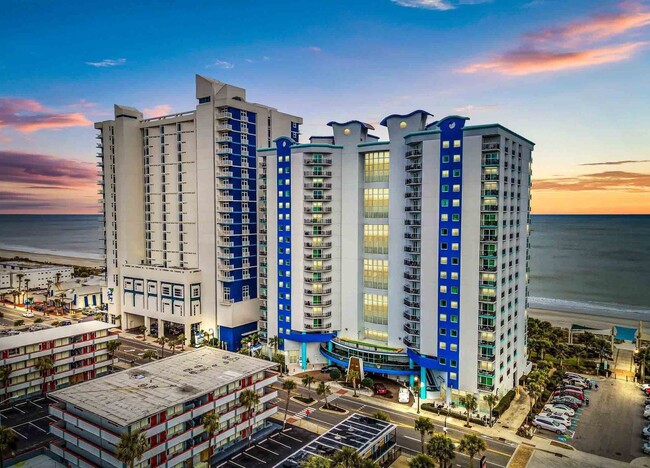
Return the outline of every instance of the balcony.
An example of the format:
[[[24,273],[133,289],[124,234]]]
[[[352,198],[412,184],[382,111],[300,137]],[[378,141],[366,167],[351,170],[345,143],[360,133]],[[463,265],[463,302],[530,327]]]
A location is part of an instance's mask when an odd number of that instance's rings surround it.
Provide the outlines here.
[[[321,195],[311,194],[307,194],[303,197],[305,201],[331,201],[333,196],[329,195]]]
[[[327,295],[331,294],[332,290],[331,288],[324,289],[322,288],[305,288],[304,290],[304,294],[307,295]]]
[[[233,117],[231,112],[222,112],[218,114],[218,120],[230,119]]]
[[[483,173],[482,176],[481,180],[484,181],[498,181],[499,179],[499,174],[497,173]]]
[[[417,199],[421,198],[422,195],[421,192],[417,191],[413,192],[407,192],[405,193],[405,197],[408,199]]]
[[[479,352],[478,357],[479,361],[490,362],[494,362],[495,360],[495,355],[481,354]]]
[[[479,345],[489,346],[494,347],[495,345],[495,338],[491,339],[479,339]]]
[[[408,219],[404,221],[404,224],[407,226],[421,226],[421,220],[419,219]]]
[[[327,224],[331,224],[332,221],[331,218],[305,218],[304,220],[304,224],[308,224],[308,225],[312,224],[323,225]]]
[[[307,206],[309,207],[304,207],[304,212],[307,213],[331,213],[332,209],[331,207],[319,207]]]
[[[308,158],[304,160],[304,164],[309,166],[312,165],[330,165],[332,164],[332,160],[331,158],[327,158],[323,157],[325,158]]]
[[[479,295],[479,300],[480,302],[489,303],[496,303],[496,296],[486,295]]]
[[[317,189],[329,189],[333,188],[331,183],[313,182],[304,182],[303,186],[306,189],[312,190]]]
[[[404,275],[403,275],[405,279],[415,281],[420,281],[420,274],[418,273],[405,272]]]
[[[403,339],[403,343],[408,347],[415,348],[419,348],[419,341],[416,337],[410,336],[408,336]]]
[[[233,149],[228,147],[221,147],[217,149],[217,154],[231,154],[233,153]]]
[[[323,318],[327,318],[331,317],[332,313],[331,311],[326,311],[319,313],[314,313],[309,311],[305,311],[304,314],[305,317],[314,319]]]
[[[479,368],[478,370],[478,374],[480,375],[487,376],[494,376],[495,374],[495,370],[493,369],[491,370],[487,369],[483,369]]]
[[[405,246],[404,249],[405,252],[419,254],[421,253],[421,248],[418,246]]]
[[[310,307],[332,306],[332,300],[316,301],[308,299],[304,301],[304,305]]]
[[[407,310],[403,312],[403,314],[404,318],[411,321],[419,321],[420,319],[419,311],[418,313],[411,311]]]
[[[499,207],[498,204],[484,204],[482,205],[481,206],[481,212],[497,212],[499,211]]]
[[[332,246],[332,242],[326,241],[328,242],[321,242],[305,241],[303,245],[307,248],[329,248]]]
[[[406,152],[405,155],[407,158],[411,158],[421,156],[422,154],[422,150],[420,149],[414,149]]]
[[[500,161],[498,157],[495,157],[491,158],[482,158],[481,162],[482,166],[487,167],[495,166],[499,166],[500,162]]]
[[[332,232],[331,230],[321,230],[317,231],[305,231],[304,234],[305,237],[314,237],[331,236]]]
[[[313,178],[313,177],[320,178],[328,178],[332,177],[332,172],[330,171],[315,171],[305,170],[304,173],[304,177],[308,177]]]
[[[499,150],[500,148],[500,143],[496,142],[492,143],[483,143],[482,148],[483,151],[495,150]]]
[[[495,332],[496,330],[496,326],[493,324],[485,324],[479,323],[478,328],[479,331],[490,332]]]
[[[304,258],[308,260],[319,260],[321,259],[328,260],[332,258],[332,254],[327,253],[325,254],[319,254],[315,256],[313,253],[304,253]]]
[[[404,261],[404,265],[407,266],[415,268],[419,268],[421,266],[421,262],[420,260],[410,259],[405,259]]]
[[[417,328],[409,324],[405,324],[403,327],[404,331],[411,335],[414,335],[419,336],[420,332],[421,331]]]
[[[406,305],[410,307],[417,308],[421,307],[420,306],[420,302],[419,301],[415,301],[407,298],[405,298],[403,302]]]
[[[497,189],[485,189],[481,191],[482,196],[498,196],[499,194],[499,190]]]
[[[422,210],[422,209],[421,205],[417,204],[412,204],[414,205],[407,206],[405,209],[406,212],[421,212]]]
[[[422,164],[419,162],[415,163],[407,164],[406,167],[406,171],[420,171],[422,168]]]
[[[407,293],[419,295],[420,293],[420,288],[418,287],[414,287],[409,285],[405,285],[403,288],[404,292],[408,292]]]
[[[498,242],[498,236],[495,234],[482,234],[480,238],[481,241],[484,242]]]
[[[307,330],[326,330],[331,329],[332,326],[330,322],[326,324],[305,324],[304,327]]]
[[[418,177],[412,177],[406,179],[406,184],[409,185],[421,185],[422,181],[422,178]]]
[[[421,238],[421,233],[419,232],[408,232],[404,234],[404,238],[408,240],[420,240]]]
[[[333,282],[331,277],[321,277],[319,278],[305,277],[304,282],[307,284],[325,284]]]
[[[493,384],[492,385],[484,384],[478,384],[478,389],[481,391],[486,391],[490,392],[494,391],[494,387],[495,388]]]
[[[485,280],[483,281],[479,281],[479,286],[482,287],[487,287],[494,288],[498,285],[497,284],[496,280]]]
[[[327,272],[332,270],[332,266],[330,265],[321,265],[317,266],[311,265],[307,265],[303,269],[307,272]]]

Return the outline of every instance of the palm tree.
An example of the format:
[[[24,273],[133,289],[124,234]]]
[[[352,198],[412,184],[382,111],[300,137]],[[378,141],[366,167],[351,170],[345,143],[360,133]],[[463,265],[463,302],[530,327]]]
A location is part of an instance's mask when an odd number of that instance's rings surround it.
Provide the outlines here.
[[[313,376],[307,375],[306,376],[302,378],[302,384],[307,388],[308,392],[308,397],[311,401],[312,400],[311,395],[311,385],[315,382],[315,378]]]
[[[168,346],[171,351],[172,351],[172,356],[173,354],[174,356],[177,343],[177,340],[175,339],[169,339],[168,342]]]
[[[16,434],[13,430],[9,428],[4,426],[0,426],[0,468],[4,467],[4,462],[5,456],[10,455],[15,448],[17,444],[16,442],[17,438]]]
[[[560,369],[563,369],[563,360],[569,357],[570,355],[570,351],[569,346],[563,343],[558,343],[554,349],[554,353],[555,357],[559,360],[559,365]]]
[[[25,299],[29,300],[29,284],[31,280],[28,278],[27,278],[23,281],[25,281]],[[27,308],[29,311],[29,306]],[[22,301],[25,302],[25,300]]]
[[[169,341],[166,337],[162,336],[160,336],[156,341],[157,344],[161,345],[161,358],[165,357],[164,356],[164,350],[165,344]]]
[[[360,466],[362,462],[361,456],[359,454],[354,448],[348,447],[344,447],[342,450],[338,451],[333,455],[331,460],[334,466],[338,468],[356,468]]]
[[[180,334],[177,338],[178,341],[181,346],[181,350],[184,351],[184,347],[186,339],[185,335],[184,334]]]
[[[490,427],[492,427],[493,412],[493,408],[497,405],[500,399],[499,398],[496,394],[491,393],[483,396],[483,399],[487,404],[489,408],[489,417]]]
[[[472,467],[474,458],[477,455],[479,455],[486,450],[487,450],[487,446],[484,440],[474,434],[465,434],[461,440],[459,444],[458,449],[461,453],[466,453],[469,457],[469,466]]]
[[[48,279],[47,282],[47,290],[46,299],[49,306],[49,300],[51,288],[53,283],[52,280]]]
[[[213,444],[212,440],[216,434],[219,429],[219,416],[215,413],[210,412],[203,415],[202,421],[205,429],[209,436],[209,458],[211,458],[214,453]]]
[[[247,389],[242,391],[239,397],[239,400],[242,405],[246,407],[247,413],[250,413],[250,410],[255,408],[260,402],[260,398],[258,393],[251,389]],[[249,425],[248,432],[248,446],[250,446],[252,439],[252,424],[255,414],[248,414]]]
[[[466,427],[471,427],[470,422],[471,412],[475,411],[478,406],[478,402],[476,397],[472,394],[468,394],[463,395],[465,396],[461,398],[461,403],[465,406],[467,417]]]
[[[324,408],[328,408],[327,397],[331,394],[331,390],[329,386],[324,381],[320,381],[318,385],[316,391],[317,396],[325,398],[324,399]]]
[[[348,379],[351,380],[353,387],[354,392],[353,395],[355,397],[357,396],[356,387],[356,383],[360,376],[358,372],[355,370],[349,369],[347,375],[348,375]]]
[[[431,437],[427,443],[427,454],[436,460],[437,460],[441,468],[446,468],[447,464],[455,458],[454,448],[455,448],[453,441],[448,437],[442,433],[436,433]]]
[[[13,300],[13,308],[15,309],[17,304],[17,300],[20,295],[20,294],[17,290],[13,290],[11,294],[12,294]]]
[[[115,354],[118,349],[121,345],[121,342],[118,340],[114,340],[107,342],[106,347],[108,353],[112,360],[115,356]]]
[[[19,296],[22,291],[22,281],[25,275],[21,273],[20,273],[16,275],[16,276],[18,280],[18,290]]]
[[[330,468],[333,464],[327,459],[317,455],[312,455],[307,458],[301,462],[300,467],[303,468]]]
[[[390,422],[390,417],[387,413],[380,411],[378,411],[374,413],[370,416],[373,418],[381,421]]]
[[[158,355],[156,351],[152,350],[148,350],[144,352],[142,356],[143,359],[148,359],[149,363],[150,362],[154,359],[158,358]]]
[[[273,361],[279,364],[280,370],[280,376],[283,376],[283,374],[285,366],[285,355],[282,353],[276,353],[273,357]]]
[[[274,355],[277,354],[280,343],[280,339],[278,336],[274,336],[270,338],[269,338],[267,344],[268,342],[268,345],[271,349],[273,351],[272,356],[276,356]]]
[[[408,462],[408,466],[411,468],[435,468],[435,460],[429,456],[424,454],[419,454],[411,458]]]
[[[144,433],[141,429],[134,431],[121,434],[119,443],[116,446],[116,458],[126,464],[129,468],[133,468],[136,460],[140,459],[145,452],[149,449],[149,442]]]
[[[143,341],[146,341],[146,337],[147,327],[144,325],[140,325],[138,328],[138,333],[143,335]]]
[[[286,424],[288,412],[288,409],[291,393],[293,391],[297,388],[297,384],[292,379],[286,379],[282,385],[282,389],[287,392],[286,399],[285,416],[284,418],[283,429],[286,428]]]
[[[5,365],[0,368],[0,382],[2,382],[3,388],[3,398],[2,405],[7,401],[8,388],[11,377],[11,373],[13,372],[11,365]]]
[[[43,384],[42,393],[46,395],[47,391],[46,378],[48,373],[54,366],[54,361],[51,356],[44,356],[37,359],[35,363],[34,368],[39,371],[43,380]],[[52,382],[55,383],[55,381],[53,378]]]
[[[59,284],[60,282],[60,281],[62,274],[59,272],[58,271],[55,275],[55,284]]]
[[[425,452],[425,440],[427,435],[432,435],[435,429],[435,425],[431,419],[427,417],[420,416],[415,420],[414,425],[414,429],[420,433],[421,439],[421,451],[423,455]]]

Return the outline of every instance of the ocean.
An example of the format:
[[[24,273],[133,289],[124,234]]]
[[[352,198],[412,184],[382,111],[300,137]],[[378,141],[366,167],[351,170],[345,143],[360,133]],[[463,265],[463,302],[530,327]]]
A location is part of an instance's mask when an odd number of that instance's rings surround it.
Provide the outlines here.
[[[531,223],[531,266],[529,291],[530,307],[566,311],[581,311],[601,315],[613,315],[635,319],[650,319],[650,216],[604,215],[533,215]],[[0,215],[0,248],[92,258],[101,258],[100,250],[102,231],[101,217],[97,215]]]

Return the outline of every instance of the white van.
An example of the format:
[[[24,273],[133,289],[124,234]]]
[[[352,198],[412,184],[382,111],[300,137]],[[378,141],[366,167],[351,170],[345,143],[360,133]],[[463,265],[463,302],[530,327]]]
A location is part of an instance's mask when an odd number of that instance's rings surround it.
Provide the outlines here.
[[[409,403],[410,399],[410,392],[408,388],[406,387],[402,387],[399,389],[398,398],[398,402],[401,403]]]

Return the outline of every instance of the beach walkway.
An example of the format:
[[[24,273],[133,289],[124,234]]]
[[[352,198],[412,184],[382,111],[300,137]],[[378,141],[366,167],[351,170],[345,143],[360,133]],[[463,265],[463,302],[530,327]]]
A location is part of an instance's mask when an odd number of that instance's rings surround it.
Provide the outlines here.
[[[635,366],[634,365],[634,343],[614,344],[614,358],[615,356],[614,371],[618,379],[627,377],[633,379]]]

